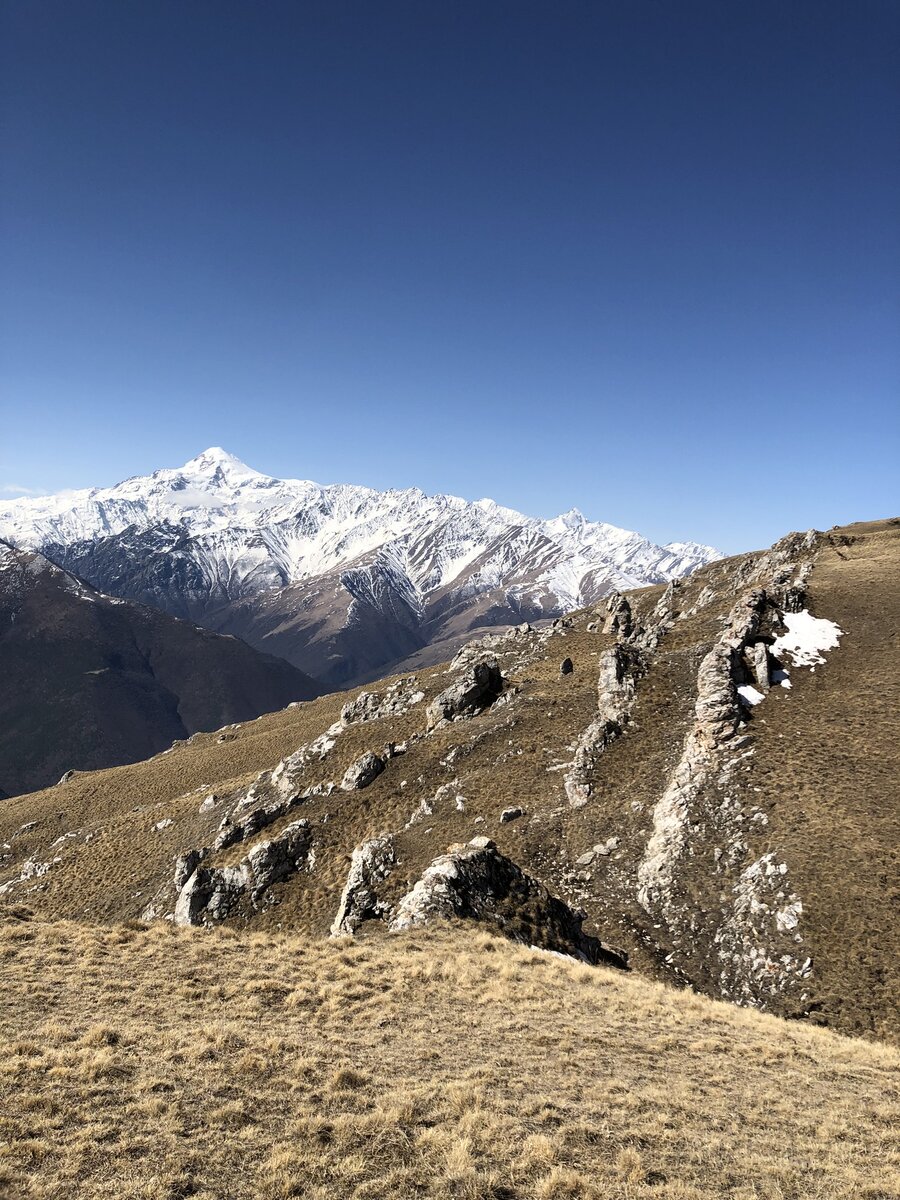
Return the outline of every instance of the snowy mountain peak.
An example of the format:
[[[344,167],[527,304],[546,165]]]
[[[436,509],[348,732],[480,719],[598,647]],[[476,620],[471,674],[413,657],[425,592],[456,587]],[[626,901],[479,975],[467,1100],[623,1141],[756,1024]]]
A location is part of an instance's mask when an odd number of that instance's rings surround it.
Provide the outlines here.
[[[183,465],[132,478],[112,487],[0,503],[0,537],[19,547],[41,551],[102,589],[150,600],[169,611],[204,618],[208,606],[241,602],[266,603],[282,590],[326,576],[352,582],[357,610],[362,597],[393,595],[403,611],[424,626],[429,604],[446,615],[481,596],[491,611],[551,616],[595,602],[609,591],[669,581],[720,555],[690,542],[659,546],[635,532],[589,520],[576,507],[550,521],[531,518],[484,498],[474,503],[448,495],[429,495],[416,488],[380,492],[368,487],[274,478],[255,471],[222,447],[210,447]],[[133,582],[148,571],[157,573],[152,584]]]
[[[253,470],[235,456],[222,448],[213,446],[207,449],[186,463],[179,471],[185,474],[213,474],[219,470],[226,470],[230,472],[251,475],[260,474]]]

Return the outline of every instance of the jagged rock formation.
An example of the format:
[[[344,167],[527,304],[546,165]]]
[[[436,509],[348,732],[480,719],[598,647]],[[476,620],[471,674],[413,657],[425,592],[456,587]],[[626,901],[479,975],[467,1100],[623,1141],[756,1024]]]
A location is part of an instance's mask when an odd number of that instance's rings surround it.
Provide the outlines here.
[[[718,949],[720,991],[730,997],[758,1004],[808,977],[812,960],[795,946],[803,940],[794,932],[803,905],[787,886],[788,864],[776,862],[772,851],[745,866],[748,849],[742,834],[746,818],[741,806],[728,795],[735,768],[754,751],[745,749],[751,739],[743,732],[748,706],[740,690],[750,676],[764,695],[771,683],[769,653],[762,635],[781,624],[785,599],[793,606],[803,602],[810,563],[797,562],[798,555],[815,547],[815,537],[811,535],[791,535],[754,563],[750,574],[769,585],[751,587],[737,600],[716,643],[699,664],[693,724],[686,737],[679,762],[653,812],[653,829],[637,871],[638,901],[654,917],[663,918],[676,943],[697,934],[702,922],[698,912],[688,911],[677,887],[682,859],[691,853],[691,841],[712,833],[716,844],[714,890],[719,893],[732,875],[731,896],[709,935]]]
[[[484,837],[476,837],[467,845],[455,845],[434,861],[409,893],[400,900],[390,921],[390,929],[396,931],[437,919],[461,918],[477,920],[497,926],[505,935],[541,948],[578,957],[587,962],[627,967],[627,957],[603,945],[599,939],[588,936],[582,930],[583,917],[548,892],[545,887],[529,876],[498,851],[494,842]]]
[[[242,813],[238,811],[227,814],[223,817],[213,845],[213,850],[219,852],[235,844],[246,840],[288,813],[294,807],[304,799],[300,795],[275,800]]]
[[[610,598],[604,629],[618,637],[616,644],[601,653],[599,662],[597,714],[579,737],[571,767],[564,777],[564,788],[570,804],[577,808],[587,804],[593,793],[593,778],[598,758],[622,732],[628,722],[635,695],[636,682],[643,668],[641,648],[647,648],[652,637],[658,641],[660,630],[667,618],[659,613],[651,636],[642,630],[633,632],[630,607],[627,600],[617,594]]]
[[[428,728],[432,729],[442,721],[471,716],[492,704],[502,692],[503,681],[496,659],[485,659],[478,662],[437,696],[428,706],[426,710]]]
[[[353,700],[346,703],[341,710],[341,722],[344,727],[363,722],[401,716],[411,707],[424,699],[424,693],[416,686],[417,680],[414,675],[398,681],[382,693],[363,691]]]
[[[354,850],[349,873],[340,901],[337,914],[331,928],[332,935],[353,934],[365,920],[383,918],[390,910],[389,904],[378,898],[377,888],[390,874],[395,864],[394,841],[389,834],[365,843]]]
[[[201,866],[207,852],[197,851],[176,863],[174,882],[179,889],[173,917],[177,924],[196,925],[222,920],[231,915],[247,899],[252,906],[259,903],[274,884],[282,881],[295,872],[309,866],[311,861],[312,833],[309,821],[301,819],[286,827],[277,838],[257,843],[237,865],[216,868]],[[185,880],[186,871],[192,866],[191,872]]]

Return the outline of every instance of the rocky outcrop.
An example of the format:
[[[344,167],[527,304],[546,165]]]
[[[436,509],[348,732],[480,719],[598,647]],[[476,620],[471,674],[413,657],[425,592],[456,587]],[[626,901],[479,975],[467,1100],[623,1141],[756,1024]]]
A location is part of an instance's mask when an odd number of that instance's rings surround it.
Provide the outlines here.
[[[564,778],[564,787],[570,803],[573,807],[582,807],[591,797],[593,788],[592,779],[597,759],[622,732],[629,719],[635,692],[635,681],[641,666],[640,658],[626,642],[620,642],[602,652],[599,662],[598,689],[598,709],[595,717],[579,737],[572,765]]]
[[[719,637],[699,665],[694,720],[684,740],[681,756],[653,810],[652,829],[637,871],[637,899],[659,929],[664,929],[670,949],[665,961],[688,974],[691,948],[699,940],[714,944],[719,959],[710,982],[718,993],[742,1003],[767,1006],[774,997],[809,976],[810,960],[800,948],[804,940],[797,927],[804,907],[788,883],[788,868],[772,850],[748,864],[753,829],[767,824],[766,814],[753,807],[748,812],[733,794],[736,779],[753,753],[748,723],[751,705],[760,701],[769,689],[772,663],[768,648],[774,630],[781,626],[785,602],[796,604],[804,594],[818,535],[790,535],[759,558],[740,560],[725,579],[726,588],[744,587]],[[743,699],[749,681],[761,694]],[[711,847],[714,853],[700,858],[696,847]]]
[[[331,928],[331,936],[352,935],[365,920],[383,918],[390,910],[390,906],[378,899],[377,886],[389,876],[395,864],[394,842],[392,836],[386,835],[366,842],[353,851],[348,878],[342,893],[337,914]]]
[[[341,722],[344,727],[379,719],[402,716],[410,707],[424,700],[424,692],[417,688],[417,676],[411,676],[398,681],[382,693],[363,691],[353,700],[346,703],[341,710]]]
[[[343,727],[342,723],[338,722],[310,742],[304,745],[280,762],[268,776],[261,776],[258,784],[268,783],[279,795],[290,796],[300,789],[304,775],[308,767],[320,764],[328,758]],[[255,784],[246,798],[251,801],[258,790]]]
[[[621,967],[628,965],[626,956],[606,946],[582,930],[583,918],[502,854],[490,839],[479,837],[466,844],[456,844],[431,864],[410,892],[401,899],[390,922],[391,930],[401,930],[437,919],[473,919],[495,926],[507,936],[533,946],[573,956],[593,964],[600,963]]]
[[[362,790],[368,786],[384,771],[386,764],[384,759],[372,751],[367,751],[348,767],[340,783],[340,788],[345,791]]]
[[[244,813],[236,811],[223,817],[212,847],[214,851],[220,851],[240,842],[248,839],[286,814],[303,801],[302,794],[274,800]]]
[[[738,668],[746,643],[758,630],[767,597],[764,588],[754,588],[743,595],[733,608],[725,628],[713,647],[702,660],[698,671],[694,723],[686,738],[679,762],[662,797],[654,808],[653,829],[638,871],[638,900],[646,910],[652,912],[666,908],[678,860],[685,848],[689,830],[688,811],[714,769],[716,751],[735,736],[743,717],[736,681]]]
[[[487,658],[475,663],[452,684],[438,695],[427,707],[426,714],[428,729],[432,729],[445,720],[453,720],[471,716],[490,706],[499,696],[503,687],[503,680],[496,659]]]
[[[613,592],[607,602],[607,615],[603,627],[603,633],[623,638],[630,637],[632,630],[632,616],[630,604],[619,592]]]
[[[202,865],[209,850],[192,851],[177,860],[174,881],[178,894],[174,912],[175,924],[198,925],[226,919],[245,903],[257,908],[272,885],[285,879],[296,872],[312,865],[312,830],[308,821],[300,820],[286,827],[276,838],[257,843],[236,866],[208,867]]]

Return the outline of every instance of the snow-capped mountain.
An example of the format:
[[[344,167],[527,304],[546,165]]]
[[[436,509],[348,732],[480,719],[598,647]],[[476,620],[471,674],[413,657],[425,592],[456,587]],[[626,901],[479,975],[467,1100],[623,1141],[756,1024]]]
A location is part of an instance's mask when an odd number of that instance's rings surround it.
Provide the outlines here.
[[[713,548],[688,542],[657,546],[638,534],[585,518],[577,509],[550,520],[530,518],[487,499],[472,502],[446,495],[429,496],[417,489],[378,491],[360,486],[277,479],[256,472],[220,448],[211,448],[179,468],[162,470],[103,489],[91,489],[0,503],[0,537],[18,546],[41,551],[109,594],[137,599],[225,632],[238,633],[260,648],[278,653],[327,682],[345,684],[436,643],[464,635],[481,626],[552,616],[589,604],[608,592],[676,579],[720,555]]]

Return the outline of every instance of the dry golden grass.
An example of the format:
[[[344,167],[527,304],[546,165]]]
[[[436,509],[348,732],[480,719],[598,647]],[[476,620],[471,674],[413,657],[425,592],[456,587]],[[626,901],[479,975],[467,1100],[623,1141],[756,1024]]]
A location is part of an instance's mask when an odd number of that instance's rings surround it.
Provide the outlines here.
[[[900,1055],[892,1050],[717,1003],[637,978],[575,964],[461,928],[329,942],[279,933],[179,930],[165,924],[106,927],[12,919],[0,924],[3,1000],[0,1016],[0,1195],[18,1200],[113,1198],[231,1200],[458,1197],[468,1200],[719,1200],[883,1200],[898,1196]]]

